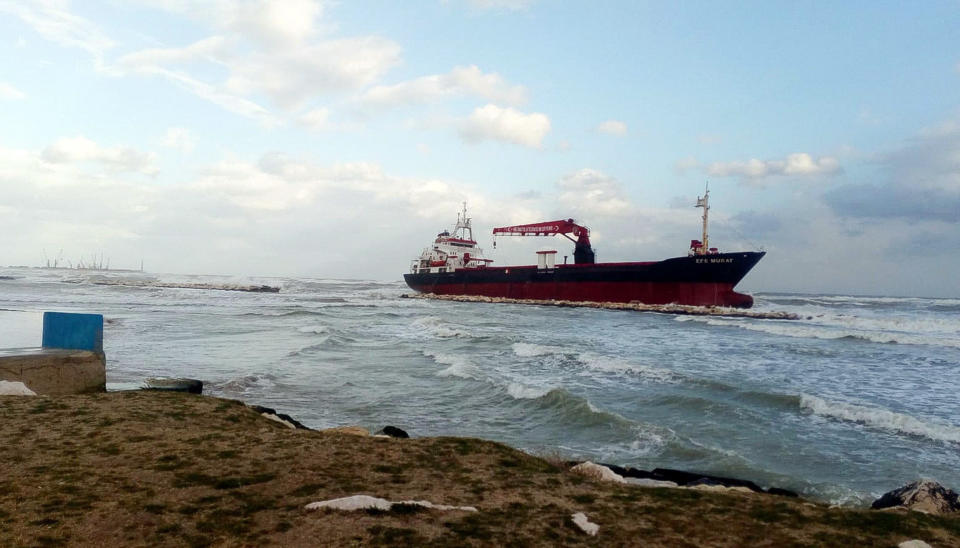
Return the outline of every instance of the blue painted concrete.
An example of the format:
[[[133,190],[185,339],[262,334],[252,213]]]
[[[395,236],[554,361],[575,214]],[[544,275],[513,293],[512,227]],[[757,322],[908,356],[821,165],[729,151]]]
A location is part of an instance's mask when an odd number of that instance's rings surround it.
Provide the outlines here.
[[[42,347],[47,348],[58,348],[88,350],[103,354],[103,316],[99,314],[86,314],[51,312],[43,312],[43,324]]]

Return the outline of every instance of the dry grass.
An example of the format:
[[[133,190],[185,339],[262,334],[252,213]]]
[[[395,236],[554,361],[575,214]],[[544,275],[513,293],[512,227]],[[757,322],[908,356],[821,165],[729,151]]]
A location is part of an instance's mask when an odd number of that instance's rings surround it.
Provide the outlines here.
[[[850,546],[894,546],[901,541],[918,537],[936,545],[960,545],[960,519],[862,510],[839,510],[774,496],[654,489],[597,483],[566,473],[554,462],[527,455],[498,443],[466,438],[390,439],[290,430],[264,418],[238,402],[173,393],[125,392],[54,398],[0,397],[3,442],[0,446],[0,546],[51,546],[84,545],[145,546],[489,545],[542,546],[587,544],[663,546]],[[364,493],[393,500],[418,499],[444,504],[477,506],[479,513],[445,512],[398,505],[388,512],[305,511],[308,502]],[[587,537],[572,525],[568,516],[580,510],[601,527],[597,537]]]

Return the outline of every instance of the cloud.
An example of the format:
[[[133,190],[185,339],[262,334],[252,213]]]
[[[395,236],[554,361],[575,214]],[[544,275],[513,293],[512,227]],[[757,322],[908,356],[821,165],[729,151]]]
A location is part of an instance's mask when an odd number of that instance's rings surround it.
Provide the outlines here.
[[[511,108],[502,108],[492,104],[477,108],[461,125],[460,134],[463,139],[469,142],[478,142],[486,140],[494,140],[522,145],[533,148],[540,148],[544,137],[550,130],[551,126],[549,118],[545,114],[539,113],[525,114]]]
[[[499,104],[518,105],[526,102],[526,89],[522,86],[509,84],[497,73],[484,73],[476,65],[456,67],[447,74],[426,76],[405,82],[388,86],[375,86],[363,94],[361,101],[365,106],[380,106],[385,107],[433,102],[442,99],[460,96],[476,96]]]
[[[563,177],[556,185],[562,190],[558,201],[567,208],[592,217],[623,214],[630,209],[630,205],[624,193],[622,185],[614,178],[594,169],[581,169]]]
[[[624,122],[616,120],[608,120],[599,124],[596,129],[597,132],[604,134],[616,136],[625,136],[627,133],[627,126]]]
[[[167,129],[163,137],[160,141],[160,144],[165,147],[175,149],[184,152],[188,152],[192,151],[196,143],[195,138],[188,129],[180,127],[172,127]]]
[[[67,47],[79,48],[88,52],[100,62],[104,53],[115,45],[114,41],[105,35],[97,25],[82,17],[73,14],[66,9],[67,3],[56,0],[40,0],[33,2],[25,2],[17,0],[0,0],[0,12],[9,13],[19,18],[46,39]]]
[[[710,164],[707,169],[707,173],[712,176],[723,177],[735,176],[751,182],[756,182],[777,176],[812,176],[833,174],[842,171],[839,162],[836,158],[826,156],[815,159],[807,153],[795,153],[789,155],[783,160],[764,160],[753,159],[742,162],[718,162]]]
[[[939,125],[923,129],[916,138],[912,139],[899,148],[876,156],[874,162],[881,168],[884,179],[878,184],[862,184],[846,185],[832,190],[824,195],[825,202],[840,216],[859,218],[888,219],[895,218],[955,223],[960,222],[960,124],[955,120],[949,120]]]
[[[82,136],[75,137],[59,139],[44,149],[41,156],[44,161],[56,164],[82,162],[96,162],[101,164],[111,171],[122,172],[137,172],[153,176],[158,171],[155,165],[156,158],[155,154],[138,151],[130,147],[102,147],[95,142]]]
[[[26,94],[21,91],[12,85],[4,82],[0,82],[0,100],[18,100],[26,98]]]
[[[332,129],[332,125],[329,119],[329,108],[317,108],[310,111],[301,116],[299,120],[302,125],[314,130],[320,131]]]

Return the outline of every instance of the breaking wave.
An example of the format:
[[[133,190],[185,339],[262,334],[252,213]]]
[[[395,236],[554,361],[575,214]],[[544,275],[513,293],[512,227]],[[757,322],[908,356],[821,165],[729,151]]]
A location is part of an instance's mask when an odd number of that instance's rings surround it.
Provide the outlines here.
[[[433,336],[440,338],[449,338],[458,337],[467,338],[475,336],[463,326],[458,326],[435,316],[426,316],[414,320],[411,325],[418,331],[425,332]]]
[[[513,343],[512,348],[513,352],[517,357],[526,358],[549,356],[556,356],[562,358],[568,358],[577,362],[581,366],[596,371],[623,374],[633,374],[657,382],[672,383],[681,381],[681,376],[670,370],[632,363],[616,358],[590,352],[581,352],[558,346],[542,345],[527,343]]]
[[[437,372],[436,375],[440,377],[455,377],[478,380],[482,377],[481,373],[478,367],[472,363],[466,356],[451,354],[434,353],[427,351],[423,351],[424,355],[431,358],[434,362],[440,365],[446,365],[446,368]]]
[[[802,394],[799,398],[799,404],[802,409],[817,415],[872,427],[926,438],[937,441],[960,443],[960,427],[944,424],[928,423],[914,417],[881,408],[864,406],[841,402],[832,402],[812,395]]]
[[[748,320],[739,320],[719,318],[704,318],[688,316],[678,317],[674,321],[702,323],[713,326],[735,327],[751,331],[798,338],[810,338],[828,340],[838,340],[859,341],[884,344],[901,344],[942,346],[960,348],[960,319],[950,318],[913,318],[909,320],[892,318],[878,319],[844,315],[813,317],[812,321]]]

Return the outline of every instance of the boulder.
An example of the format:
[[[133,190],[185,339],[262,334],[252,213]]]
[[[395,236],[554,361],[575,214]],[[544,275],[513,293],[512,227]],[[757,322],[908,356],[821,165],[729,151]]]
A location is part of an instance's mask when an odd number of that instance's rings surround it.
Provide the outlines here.
[[[322,432],[337,434],[342,434],[362,436],[371,436],[370,432],[366,428],[359,426],[341,426],[322,430]]]
[[[389,425],[384,427],[380,430],[376,432],[376,435],[383,435],[396,438],[401,438],[406,439],[410,437],[407,432],[397,427],[391,426]]]
[[[142,389],[149,390],[184,392],[195,394],[202,394],[203,382],[197,379],[179,378],[147,378]]]
[[[905,541],[898,544],[898,548],[932,548],[932,546],[924,541],[917,539]]]
[[[904,508],[931,514],[946,514],[960,511],[960,501],[957,493],[944,487],[936,482],[928,480],[921,480],[884,494],[884,495],[872,503],[872,509]]]
[[[310,428],[304,425],[287,414],[279,413],[276,410],[262,406],[256,405],[252,405],[251,408],[267,418],[286,425],[291,428],[298,429],[310,430]]]
[[[582,512],[578,512],[570,515],[572,523],[578,527],[581,531],[590,536],[596,536],[599,529],[598,525],[592,522],[590,522],[586,515]]]
[[[605,466],[586,461],[571,468],[570,471],[576,474],[600,481],[610,481],[618,483],[625,483],[625,479]]]

